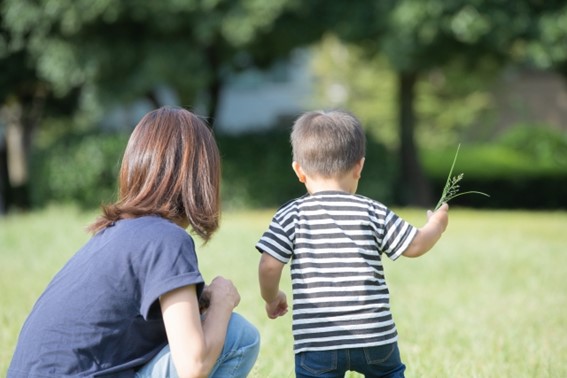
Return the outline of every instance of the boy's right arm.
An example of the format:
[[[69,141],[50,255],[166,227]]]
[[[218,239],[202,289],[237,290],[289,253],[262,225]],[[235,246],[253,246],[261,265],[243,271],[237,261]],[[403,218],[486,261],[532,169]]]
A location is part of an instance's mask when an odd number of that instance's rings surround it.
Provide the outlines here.
[[[442,234],[445,230],[448,224],[448,206],[445,202],[436,212],[428,212],[428,220],[426,224],[418,230],[416,235],[406,250],[402,254],[407,257],[417,257],[423,255],[433,247],[440,238]]]
[[[259,265],[259,282],[262,297],[266,303],[266,311],[269,318],[274,319],[287,313],[288,307],[286,296],[284,292],[278,289],[284,264],[267,253],[263,252],[261,258]]]

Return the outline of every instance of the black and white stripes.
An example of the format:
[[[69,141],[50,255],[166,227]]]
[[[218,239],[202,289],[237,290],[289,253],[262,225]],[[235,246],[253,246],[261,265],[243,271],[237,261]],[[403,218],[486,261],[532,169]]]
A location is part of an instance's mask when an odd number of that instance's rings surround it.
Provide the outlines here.
[[[394,342],[398,337],[390,311],[388,288],[385,281],[381,257],[384,252],[390,259],[396,259],[407,247],[416,233],[416,229],[381,204],[366,197],[339,192],[321,192],[294,200],[281,207],[275,215],[269,227],[256,246],[259,251],[267,253],[284,263],[291,261],[291,271],[293,294],[293,323],[294,349],[296,353],[306,350],[322,350],[380,345]]]

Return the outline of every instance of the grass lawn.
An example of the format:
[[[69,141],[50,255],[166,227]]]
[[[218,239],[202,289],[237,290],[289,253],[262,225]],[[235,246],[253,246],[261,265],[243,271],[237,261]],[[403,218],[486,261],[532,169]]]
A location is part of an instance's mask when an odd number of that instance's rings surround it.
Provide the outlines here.
[[[431,252],[418,259],[402,258],[395,262],[386,261],[386,274],[389,281],[394,315],[399,331],[402,357],[408,367],[406,377],[434,378],[447,377],[567,377],[567,212],[514,212],[476,211],[454,208],[450,213],[449,227],[443,238]],[[4,376],[22,323],[34,302],[52,276],[89,236],[82,230],[94,217],[95,213],[82,213],[71,207],[53,207],[37,213],[13,215],[0,220],[0,375]],[[269,320],[265,315],[257,284],[257,266],[259,255],[253,247],[274,213],[270,211],[225,212],[220,231],[208,245],[199,247],[201,269],[208,281],[218,274],[231,278],[240,290],[242,301],[237,310],[259,327],[262,337],[262,350],[251,377],[294,377],[291,330],[291,314],[276,320]],[[425,211],[400,210],[400,214],[417,226],[423,223]],[[282,286],[290,294],[289,276],[287,270]]]

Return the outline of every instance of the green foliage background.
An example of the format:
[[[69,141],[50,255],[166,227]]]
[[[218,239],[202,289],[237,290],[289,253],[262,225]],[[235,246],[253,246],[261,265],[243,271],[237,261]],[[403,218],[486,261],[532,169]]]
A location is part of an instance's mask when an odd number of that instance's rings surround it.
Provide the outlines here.
[[[32,160],[32,173],[34,177],[34,184],[31,188],[32,199],[36,207],[40,207],[52,202],[61,203],[72,202],[87,208],[95,207],[102,202],[111,202],[115,198],[117,178],[121,156],[125,148],[128,136],[123,134],[96,132],[66,134],[45,147],[37,150]]]
[[[367,128],[368,133],[386,145],[393,152],[399,145],[397,104],[398,86],[395,68],[382,56],[371,56],[365,48],[352,44],[344,43],[328,34],[314,49],[311,66],[316,79],[314,83],[314,106],[323,108],[336,107],[347,109],[354,113]],[[499,71],[488,59],[478,64],[473,75],[468,74],[469,69],[462,60],[457,59],[443,68],[430,70],[423,74],[416,90],[416,111],[419,119],[416,132],[419,145],[433,147],[456,145],[464,131],[475,127],[491,108],[492,95],[490,91],[490,85]]]
[[[223,197],[228,207],[248,207],[255,208],[279,206],[291,199],[302,195],[306,192],[303,184],[299,183],[291,168],[292,156],[288,130],[282,128],[267,132],[229,136],[218,136],[219,147],[223,156]],[[368,195],[389,203],[392,199],[392,185],[394,178],[395,166],[393,158],[383,145],[371,139],[367,145],[366,168],[363,174],[364,179],[360,182],[359,193]]]
[[[567,209],[567,135],[548,128],[525,125],[511,130],[499,139],[489,144],[462,146],[453,174],[464,173],[461,190],[478,190],[490,194],[491,198],[474,195],[459,197],[454,204],[473,207],[496,208]],[[31,190],[36,208],[53,202],[60,203],[73,202],[85,208],[92,208],[114,199],[116,188],[116,177],[128,135],[122,134],[84,132],[65,135],[41,146],[33,160],[34,184]],[[304,186],[298,182],[291,168],[291,148],[289,144],[289,130],[283,126],[266,132],[237,135],[218,135],[217,139],[223,160],[223,173],[222,192],[225,208],[255,208],[276,207],[293,198],[305,193]],[[372,137],[368,140],[366,161],[358,193],[371,197],[390,205],[396,205],[394,193],[397,189],[397,156]],[[456,148],[452,146],[441,149],[423,149],[421,153],[425,168],[435,193],[441,194]]]

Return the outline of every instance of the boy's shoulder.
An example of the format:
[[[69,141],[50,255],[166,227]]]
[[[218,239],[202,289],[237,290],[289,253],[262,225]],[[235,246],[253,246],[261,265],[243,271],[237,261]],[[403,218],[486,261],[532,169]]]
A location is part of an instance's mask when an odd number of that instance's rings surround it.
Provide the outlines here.
[[[383,203],[375,199],[359,194],[354,194],[353,196],[360,201],[368,203],[378,207],[387,207]]]
[[[334,202],[347,202],[356,203],[360,205],[376,208],[387,208],[384,204],[379,201],[364,195],[356,193],[349,193],[334,191],[328,191],[320,194],[320,196],[315,196],[315,198],[319,197],[331,203]]]
[[[340,198],[336,201],[343,201],[357,208],[361,209],[365,209],[371,213],[377,213],[384,214],[389,212],[390,210],[386,205],[379,201],[375,199],[356,193],[352,194],[345,194]]]
[[[279,207],[278,210],[284,209],[296,206],[312,197],[309,193],[305,193],[304,195],[291,199],[286,202]]]
[[[303,196],[291,199],[284,203],[277,209],[276,214],[279,214],[287,212],[292,208],[296,208],[298,203],[308,197],[308,194],[303,195]]]
[[[359,194],[353,194],[338,192],[326,192],[321,194],[311,195],[308,193],[302,196],[289,200],[280,206],[275,213],[275,217],[289,216],[290,213],[297,212],[304,205],[308,206],[312,201],[319,202],[322,200],[331,204],[335,202],[339,202],[343,203],[348,202],[371,209],[385,211],[389,208],[381,202],[372,198]]]

